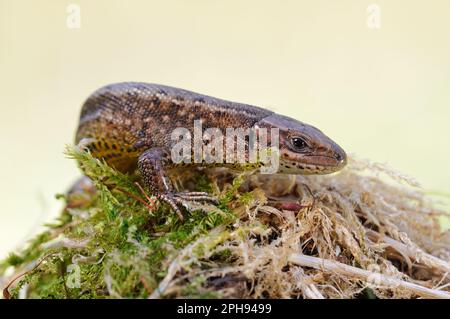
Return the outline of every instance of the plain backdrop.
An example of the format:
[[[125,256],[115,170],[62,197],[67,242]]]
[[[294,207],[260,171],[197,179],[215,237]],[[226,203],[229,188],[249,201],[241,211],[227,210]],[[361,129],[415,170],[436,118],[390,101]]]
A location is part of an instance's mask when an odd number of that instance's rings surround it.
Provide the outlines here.
[[[63,156],[64,145],[73,141],[81,105],[89,94],[102,85],[120,81],[146,81],[175,86],[231,100],[268,107],[278,112],[317,126],[344,147],[347,152],[382,162],[413,176],[427,189],[450,192],[450,152],[448,140],[450,136],[450,0],[418,1],[405,0],[387,1],[342,0],[338,1],[264,1],[196,0],[184,1],[38,0],[0,0],[0,195],[0,258],[19,245],[44,222],[55,216],[62,205],[53,197],[57,193],[64,192],[80,174],[75,163]],[[369,28],[368,23],[372,3],[380,12],[380,28]],[[80,8],[80,28],[70,28],[73,7]]]

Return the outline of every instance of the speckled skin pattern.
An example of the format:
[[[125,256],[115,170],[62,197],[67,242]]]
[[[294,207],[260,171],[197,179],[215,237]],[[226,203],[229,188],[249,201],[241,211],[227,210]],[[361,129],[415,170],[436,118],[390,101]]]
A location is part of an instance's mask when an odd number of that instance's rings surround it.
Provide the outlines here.
[[[346,154],[338,145],[316,128],[296,120],[259,107],[223,100],[185,90],[162,85],[132,82],[125,82],[108,85],[96,91],[87,99],[82,108],[76,139],[76,143],[84,144],[92,153],[94,157],[103,158],[106,162],[120,171],[127,172],[138,169],[144,183],[152,193],[170,205],[179,214],[178,205],[184,200],[206,200],[210,199],[206,193],[175,193],[166,173],[173,168],[182,164],[173,165],[169,152],[174,143],[171,139],[171,133],[175,128],[184,127],[193,132],[194,120],[201,120],[203,131],[207,128],[218,128],[224,130],[228,128],[249,128],[256,127],[269,129],[275,127],[279,129],[280,173],[301,174],[324,174],[334,172],[346,165]],[[300,137],[304,144],[299,150],[292,142],[294,137]],[[203,165],[194,163],[185,165]]]

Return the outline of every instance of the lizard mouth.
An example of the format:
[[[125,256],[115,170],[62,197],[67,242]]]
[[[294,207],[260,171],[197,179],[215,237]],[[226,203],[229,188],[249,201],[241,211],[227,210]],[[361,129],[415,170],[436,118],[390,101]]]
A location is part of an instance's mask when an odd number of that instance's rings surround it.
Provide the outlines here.
[[[320,166],[326,167],[330,167],[343,168],[347,163],[347,156],[344,154],[336,153],[336,155],[334,156],[322,155],[307,155],[308,161],[308,162],[311,162],[305,164]]]
[[[279,172],[289,174],[302,174],[306,175],[313,174],[328,174],[336,172],[340,170],[347,164],[347,160],[346,156],[341,156],[338,158],[330,156],[324,155],[310,155],[305,158],[301,161],[288,160],[284,160],[280,161],[280,167]]]
[[[317,175],[321,175],[333,173],[338,171],[342,168],[338,167],[329,165],[320,166],[322,165],[305,164],[291,163],[281,163],[279,173],[293,174],[310,175],[312,174]]]

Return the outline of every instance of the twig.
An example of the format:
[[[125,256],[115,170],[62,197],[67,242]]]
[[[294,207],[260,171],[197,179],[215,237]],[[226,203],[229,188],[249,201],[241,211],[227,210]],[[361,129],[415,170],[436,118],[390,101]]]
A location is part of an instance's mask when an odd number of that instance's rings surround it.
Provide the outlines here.
[[[314,280],[309,276],[305,274],[303,269],[300,267],[295,267],[296,269],[294,271],[295,275],[294,276],[294,280],[298,282],[297,286],[302,290],[304,297],[308,298],[309,299],[325,299],[325,298],[321,293],[314,283]]]
[[[311,279],[305,275],[302,276],[305,277],[301,283],[302,289],[306,297],[310,299],[325,299],[325,298],[318,289]],[[310,282],[307,281],[312,281]]]
[[[3,297],[6,299],[10,299],[11,297],[9,290],[10,287],[15,281],[29,273],[33,271],[40,266],[42,262],[46,260],[49,256],[56,255],[56,253],[51,253],[49,254],[48,254],[43,257],[33,265],[34,262],[31,263],[31,265],[27,266],[32,268],[12,278],[3,290]]]
[[[161,296],[165,291],[168,287],[171,281],[174,277],[178,271],[180,267],[180,263],[181,255],[178,256],[178,257],[173,260],[168,269],[167,275],[165,277],[159,284],[157,288],[152,292],[148,298],[149,299],[157,299],[161,297]]]
[[[153,211],[155,207],[150,205],[150,204],[146,202],[141,198],[129,192],[119,188],[117,188],[117,190],[130,197],[138,201],[145,206],[151,211]]]
[[[311,284],[310,284],[303,286],[303,290],[307,298],[308,297],[310,299],[325,299],[325,298],[320,292],[315,285]]]
[[[447,262],[429,254],[417,247],[411,247],[405,244],[395,240],[387,236],[384,236],[372,230],[368,230],[367,234],[370,239],[376,241],[381,241],[387,244],[396,250],[403,255],[407,256],[416,262],[424,264],[429,267],[436,269],[444,273],[450,273],[450,264]]]
[[[372,284],[371,278],[376,277],[378,285],[383,285],[402,288],[412,292],[422,297],[428,298],[445,299],[450,299],[450,293],[438,290],[428,288],[392,277],[358,268],[331,260],[299,254],[292,254],[289,259],[289,261],[300,266],[311,267],[317,269],[359,279]]]

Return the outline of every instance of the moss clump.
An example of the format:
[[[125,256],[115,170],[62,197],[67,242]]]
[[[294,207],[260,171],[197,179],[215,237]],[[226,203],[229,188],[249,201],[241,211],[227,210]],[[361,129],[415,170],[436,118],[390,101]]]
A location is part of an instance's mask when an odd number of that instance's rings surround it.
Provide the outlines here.
[[[214,192],[220,201],[219,206],[192,204],[183,222],[164,205],[154,206],[140,190],[138,177],[121,174],[88,153],[75,148],[68,148],[67,154],[77,161],[89,179],[82,180],[69,193],[56,196],[65,202],[65,208],[55,223],[48,225],[48,230],[35,238],[22,251],[13,253],[0,264],[0,274],[8,285],[4,292],[5,297],[52,298],[154,298],[185,297],[189,298],[264,297],[280,298],[393,297],[445,297],[449,287],[434,291],[430,288],[448,283],[450,238],[449,232],[441,228],[438,220],[447,214],[435,208],[433,204],[419,189],[406,185],[387,182],[377,175],[386,173],[395,179],[405,181],[404,177],[382,167],[362,161],[354,161],[342,172],[333,176],[232,176],[226,171],[215,170],[204,173],[192,172],[180,179],[181,186],[194,190]],[[426,293],[409,286],[404,283],[426,287]],[[316,261],[321,261],[324,267],[316,267]],[[396,284],[386,284],[386,277]]]

